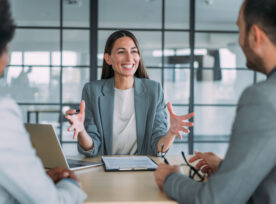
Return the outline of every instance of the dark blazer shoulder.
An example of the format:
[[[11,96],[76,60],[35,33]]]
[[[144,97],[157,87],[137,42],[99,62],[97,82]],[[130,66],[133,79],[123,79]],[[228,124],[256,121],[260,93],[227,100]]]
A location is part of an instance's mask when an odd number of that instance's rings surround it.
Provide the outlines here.
[[[273,104],[276,99],[276,94],[274,94],[274,90],[276,85],[276,80],[272,81],[273,80],[264,80],[266,81],[259,82],[246,88],[243,92],[241,97],[240,98],[239,104],[249,104],[247,103],[259,104],[273,102]]]

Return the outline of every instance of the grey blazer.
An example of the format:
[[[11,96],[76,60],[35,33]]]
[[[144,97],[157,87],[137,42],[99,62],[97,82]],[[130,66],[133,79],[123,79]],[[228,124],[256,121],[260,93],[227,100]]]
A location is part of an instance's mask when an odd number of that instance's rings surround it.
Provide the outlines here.
[[[137,141],[137,154],[142,155],[157,155],[157,144],[159,140],[167,131],[167,120],[166,105],[164,101],[163,91],[159,83],[153,81],[148,79],[135,78],[134,85],[134,95]],[[87,132],[93,140],[94,144],[94,149],[86,151],[78,144],[78,148],[79,152],[89,157],[99,155],[112,155],[113,122],[114,100],[114,78],[110,78],[110,79],[95,81],[87,83],[83,88],[82,99],[85,100],[86,105],[85,112],[85,127]]]
[[[201,203],[208,204],[242,204],[246,203],[255,204],[269,204],[276,203],[276,133],[276,71],[265,81],[251,86],[244,91],[239,101],[235,121],[232,128],[232,133],[228,150],[225,159],[221,164],[217,172],[213,174],[205,184],[194,181],[185,176],[178,174],[172,174],[166,179],[164,189],[167,194],[181,203],[190,204],[197,204]]]

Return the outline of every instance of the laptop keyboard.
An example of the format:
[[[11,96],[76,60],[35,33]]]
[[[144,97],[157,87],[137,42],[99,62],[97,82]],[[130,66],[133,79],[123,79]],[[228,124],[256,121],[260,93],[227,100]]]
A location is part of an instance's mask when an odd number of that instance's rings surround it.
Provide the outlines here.
[[[85,166],[90,166],[91,164],[91,166],[95,165],[96,166],[102,164],[98,162],[91,162],[83,161],[79,160],[67,159],[68,164],[70,168]]]

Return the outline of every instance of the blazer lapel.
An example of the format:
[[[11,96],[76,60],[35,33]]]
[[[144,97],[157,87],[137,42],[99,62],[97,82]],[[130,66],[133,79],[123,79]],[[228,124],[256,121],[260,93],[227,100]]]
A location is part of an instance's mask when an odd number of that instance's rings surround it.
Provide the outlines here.
[[[101,121],[103,129],[103,136],[105,147],[106,152],[107,156],[112,154],[112,148],[113,128],[113,121],[114,101],[114,79],[112,78],[106,81],[102,88],[102,93],[103,95],[99,97],[100,113],[101,117]]]
[[[134,99],[135,111],[136,123],[137,143],[137,153],[142,153],[142,149],[144,138],[146,125],[146,121],[148,108],[148,99],[146,96],[146,88],[141,79],[137,78],[135,78],[134,89]]]

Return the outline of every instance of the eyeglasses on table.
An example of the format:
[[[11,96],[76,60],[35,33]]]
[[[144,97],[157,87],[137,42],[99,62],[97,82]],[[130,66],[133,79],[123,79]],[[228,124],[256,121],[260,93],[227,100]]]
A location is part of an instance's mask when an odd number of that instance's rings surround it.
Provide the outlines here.
[[[190,168],[189,171],[189,178],[190,178],[197,181],[202,182],[204,181],[206,175],[205,174],[201,174],[194,166],[190,165],[186,158],[184,151],[181,152],[183,158],[185,162],[185,164],[181,164],[180,166],[184,166],[184,165],[189,167]],[[196,175],[198,178],[200,179],[196,179]]]

